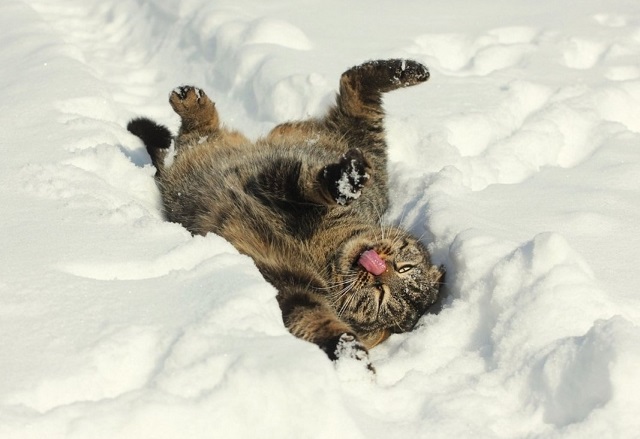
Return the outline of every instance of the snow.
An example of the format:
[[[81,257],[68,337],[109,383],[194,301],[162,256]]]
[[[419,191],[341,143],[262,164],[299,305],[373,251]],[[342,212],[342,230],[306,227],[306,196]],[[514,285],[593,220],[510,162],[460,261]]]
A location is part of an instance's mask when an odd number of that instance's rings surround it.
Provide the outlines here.
[[[206,437],[349,438],[635,438],[640,430],[640,307],[638,262],[640,258],[640,3],[628,0],[563,2],[513,0],[404,2],[324,1],[84,0],[4,0],[0,6],[1,44],[0,216],[2,257],[0,269],[0,438],[202,438]],[[393,336],[370,352],[376,379],[354,359],[333,365],[317,347],[290,336],[283,327],[273,287],[265,282],[251,261],[218,236],[192,237],[178,225],[164,221],[149,159],[141,142],[124,129],[131,117],[148,116],[177,131],[179,121],[167,102],[169,91],[185,83],[198,85],[215,100],[224,123],[256,137],[286,119],[320,115],[332,101],[340,73],[352,65],[378,58],[416,59],[430,67],[430,82],[386,95],[392,204],[388,220],[405,225],[428,244],[435,262],[447,268],[446,297],[440,309],[423,316],[414,332]]]

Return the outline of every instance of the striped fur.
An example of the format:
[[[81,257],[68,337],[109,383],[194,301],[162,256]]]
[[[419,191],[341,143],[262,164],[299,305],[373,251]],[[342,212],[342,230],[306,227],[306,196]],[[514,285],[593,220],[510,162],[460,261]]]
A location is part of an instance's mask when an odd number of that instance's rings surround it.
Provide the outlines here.
[[[170,96],[170,104],[183,121],[175,142],[176,156],[170,167],[166,157],[170,140],[167,129],[143,117],[129,123],[130,131],[142,138],[157,169],[156,180],[162,196],[166,218],[182,225],[194,234],[216,233],[226,238],[241,252],[252,257],[265,278],[276,287],[285,326],[295,335],[318,345],[333,359],[345,354],[368,362],[366,352],[394,332],[409,331],[437,297],[444,270],[431,264],[429,255],[424,245],[401,229],[382,224],[381,218],[388,205],[387,172],[387,148],[383,124],[382,93],[428,80],[428,70],[417,62],[406,60],[371,61],[350,69],[342,75],[336,103],[323,118],[285,123],[276,127],[265,137],[252,142],[239,133],[222,127],[214,104],[202,90],[190,86],[177,88]],[[386,261],[387,270],[377,277],[357,265],[359,255],[372,248]]]

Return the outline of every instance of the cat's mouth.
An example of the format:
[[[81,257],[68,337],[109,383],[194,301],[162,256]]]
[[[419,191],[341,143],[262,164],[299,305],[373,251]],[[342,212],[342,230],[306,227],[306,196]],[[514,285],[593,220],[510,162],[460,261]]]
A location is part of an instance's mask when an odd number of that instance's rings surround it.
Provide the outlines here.
[[[357,264],[373,275],[378,276],[385,272],[387,269],[386,263],[374,249],[367,249],[360,254],[357,260]]]
[[[366,236],[369,234],[364,234],[359,237],[349,240],[341,247],[340,254],[338,261],[340,268],[337,270],[345,274],[350,273],[354,274],[359,271],[362,274],[366,273],[373,277],[383,276],[389,269],[391,263],[389,259],[391,251],[390,245],[383,241],[378,240],[375,236]]]
[[[365,245],[359,246],[359,248],[353,248],[347,260],[350,261],[350,267],[352,271],[359,271],[366,272],[373,276],[382,276],[388,269],[388,261],[386,261],[387,254],[375,245],[368,243]]]

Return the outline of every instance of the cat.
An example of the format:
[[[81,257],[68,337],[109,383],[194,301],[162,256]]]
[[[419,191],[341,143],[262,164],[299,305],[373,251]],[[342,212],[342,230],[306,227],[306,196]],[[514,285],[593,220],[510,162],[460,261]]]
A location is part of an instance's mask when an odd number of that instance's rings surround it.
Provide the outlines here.
[[[181,85],[170,94],[170,105],[181,118],[181,126],[175,140],[167,128],[143,117],[131,120],[126,128],[142,140],[156,169],[155,179],[161,193],[166,220],[182,224],[192,234],[216,233],[231,242],[238,251],[251,257],[265,279],[275,286],[284,324],[293,335],[316,344],[333,360],[344,357],[362,360],[373,371],[367,351],[394,333],[409,331],[438,296],[445,268],[432,265],[427,249],[419,240],[400,228],[383,224],[382,217],[388,206],[387,146],[383,124],[382,94],[403,87],[412,86],[429,80],[429,70],[417,61],[394,59],[367,62],[343,72],[335,105],[321,118],[285,123],[277,126],[264,137],[252,142],[240,133],[222,126],[215,105],[202,89]],[[169,155],[173,141],[175,156]]]

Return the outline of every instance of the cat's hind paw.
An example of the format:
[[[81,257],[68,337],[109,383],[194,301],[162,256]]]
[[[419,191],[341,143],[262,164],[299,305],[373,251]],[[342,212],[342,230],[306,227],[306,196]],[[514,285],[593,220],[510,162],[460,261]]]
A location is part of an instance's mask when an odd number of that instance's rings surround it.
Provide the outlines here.
[[[418,84],[426,81],[429,79],[430,75],[428,68],[420,63],[410,60],[401,59],[391,61],[393,73],[392,80],[403,87],[406,87]]]
[[[355,67],[345,73],[344,75],[353,79],[360,83],[363,89],[373,89],[385,92],[404,87],[412,86],[427,81],[430,76],[428,68],[422,64],[416,61],[407,59],[391,59],[389,60],[382,60],[370,61]]]
[[[360,150],[355,147],[346,152],[342,157],[338,163],[332,164],[327,166],[323,169],[322,178],[327,189],[332,199],[339,205],[347,205],[359,198],[362,190],[370,178],[370,165]]]
[[[169,100],[172,107],[180,116],[184,113],[196,111],[202,108],[205,108],[214,105],[202,89],[192,86],[179,86],[174,89],[171,94]]]
[[[214,103],[205,93],[202,89],[192,86],[179,86],[174,89],[170,95],[169,101],[173,109],[182,119],[182,128],[187,131],[198,128],[210,128],[217,129],[219,122],[216,108]]]

